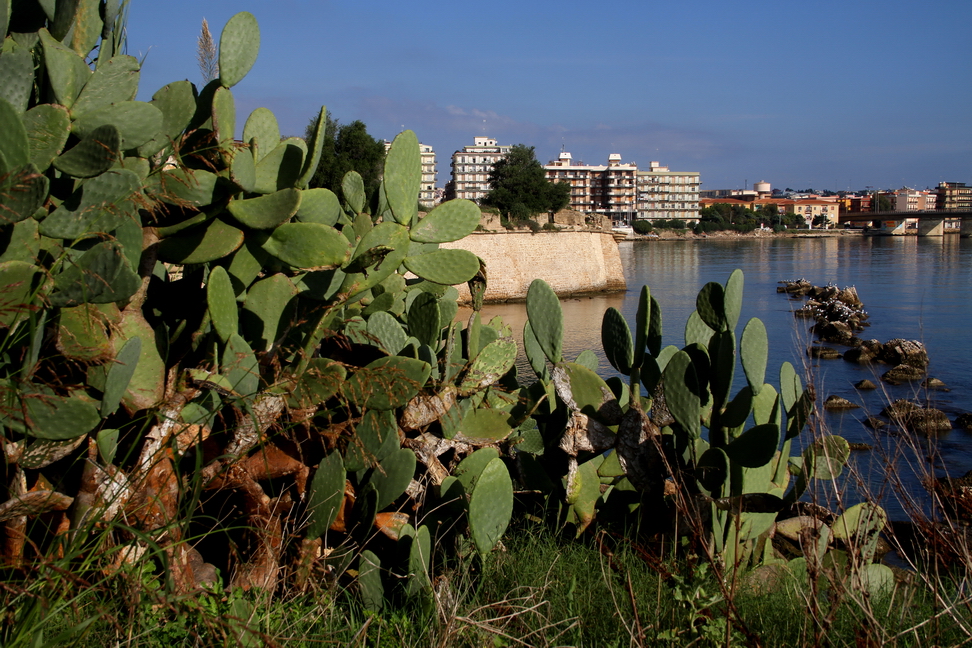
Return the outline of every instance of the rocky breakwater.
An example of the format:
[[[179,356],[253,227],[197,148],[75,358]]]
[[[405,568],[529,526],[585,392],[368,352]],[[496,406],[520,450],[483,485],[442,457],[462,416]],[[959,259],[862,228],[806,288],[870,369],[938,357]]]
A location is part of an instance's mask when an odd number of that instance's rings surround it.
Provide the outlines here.
[[[626,284],[617,243],[612,233],[601,231],[542,231],[534,233],[517,231],[513,232],[476,232],[458,241],[440,245],[440,247],[464,249],[476,254],[486,263],[487,286],[484,298],[486,303],[524,300],[531,282],[538,278],[545,280],[559,296],[564,296],[626,290]],[[460,301],[470,302],[470,294],[467,286],[457,286],[460,292]]]
[[[794,312],[795,316],[815,320],[811,330],[819,342],[808,347],[808,356],[824,359],[842,359],[859,364],[885,364],[891,367],[881,375],[881,380],[891,385],[895,385],[924,379],[922,385],[929,390],[948,390],[947,386],[938,379],[927,377],[929,359],[925,347],[920,341],[897,338],[883,343],[875,339],[862,339],[858,334],[868,326],[868,317],[855,287],[815,286],[805,279],[782,281],[777,291],[798,298],[807,298],[806,304]],[[944,412],[910,402],[907,413],[886,409],[882,414],[898,427],[925,435],[943,433],[953,428]],[[853,408],[857,405],[845,399],[832,396],[824,404],[825,408],[835,410]],[[855,385],[859,389],[873,389],[877,387],[870,381],[864,380]],[[843,352],[827,344],[843,345],[851,348]],[[872,427],[878,422],[872,419]]]

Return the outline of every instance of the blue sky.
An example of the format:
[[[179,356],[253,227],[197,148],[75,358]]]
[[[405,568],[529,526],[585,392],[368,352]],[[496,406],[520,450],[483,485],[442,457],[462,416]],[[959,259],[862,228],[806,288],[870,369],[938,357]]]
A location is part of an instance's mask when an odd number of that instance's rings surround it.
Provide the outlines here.
[[[391,139],[403,127],[412,129],[439,154],[439,186],[448,181],[450,154],[485,133],[505,144],[531,144],[541,162],[556,158],[562,146],[585,164],[604,164],[611,152],[644,166],[653,159],[676,170],[701,171],[702,188],[737,188],[763,179],[780,188],[853,189],[933,186],[942,180],[972,183],[972,1],[932,0],[922,2],[842,0],[698,1],[690,3],[608,0],[590,2],[534,0],[475,2],[399,2],[307,0],[164,0],[133,0],[129,21],[129,53],[144,59],[139,99],[147,99],[165,83],[186,78],[201,86],[194,52],[202,18],[206,17],[216,39],[229,16],[243,10],[254,13],[261,25],[261,53],[252,71],[234,90],[241,125],[250,111],[264,105],[276,113],[284,134],[299,135],[323,104],[343,123],[361,119],[374,137]]]

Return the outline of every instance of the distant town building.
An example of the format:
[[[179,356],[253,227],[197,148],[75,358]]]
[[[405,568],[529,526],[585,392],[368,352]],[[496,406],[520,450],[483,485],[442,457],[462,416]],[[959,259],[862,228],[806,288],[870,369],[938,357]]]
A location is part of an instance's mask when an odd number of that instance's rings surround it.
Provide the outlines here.
[[[972,187],[967,187],[964,182],[940,182],[937,188],[937,197],[936,208],[940,210],[951,211],[968,211],[972,210]]]
[[[648,170],[638,170],[637,175],[638,203],[638,218],[652,220],[660,219],[699,220],[700,172],[675,172],[655,161],[651,161]]]
[[[917,211],[936,210],[937,192],[922,191],[904,187],[895,191],[893,195],[892,207],[893,211]]]
[[[552,161],[544,166],[547,179],[552,182],[565,182],[571,186],[570,201],[570,209],[585,213],[598,214],[618,224],[629,224],[637,215],[638,210],[637,191],[637,178],[638,170],[636,164],[624,164],[619,154],[610,154],[607,165],[586,165],[582,162],[574,163],[570,152],[563,151],[557,161]]]
[[[466,199],[478,202],[487,194],[490,189],[488,179],[494,163],[506,155],[511,150],[512,146],[506,145],[498,145],[496,140],[486,137],[475,137],[473,145],[464,147],[453,154],[451,166],[454,197],[458,199]]]

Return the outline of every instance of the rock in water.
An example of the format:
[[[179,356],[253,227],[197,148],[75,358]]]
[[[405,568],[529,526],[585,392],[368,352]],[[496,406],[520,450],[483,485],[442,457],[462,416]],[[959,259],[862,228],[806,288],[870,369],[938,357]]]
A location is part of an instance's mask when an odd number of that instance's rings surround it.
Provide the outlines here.
[[[836,395],[830,395],[825,401],[823,405],[824,409],[831,410],[847,410],[861,407],[860,406],[846,399]]]
[[[855,388],[859,390],[873,390],[877,388],[876,384],[868,379],[863,379],[854,385]]]
[[[903,417],[903,422],[908,429],[916,433],[926,436],[931,436],[947,432],[951,430],[952,426],[950,421],[945,413],[939,410],[932,408],[919,408],[911,411]]]

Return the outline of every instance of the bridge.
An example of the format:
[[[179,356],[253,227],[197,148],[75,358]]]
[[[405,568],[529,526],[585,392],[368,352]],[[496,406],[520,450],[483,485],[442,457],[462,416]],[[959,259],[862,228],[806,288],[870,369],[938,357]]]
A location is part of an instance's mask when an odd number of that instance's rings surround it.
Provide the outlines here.
[[[849,223],[859,227],[863,226],[876,234],[905,235],[907,221],[917,220],[917,232],[919,236],[943,236],[947,230],[958,231],[962,237],[972,237],[972,211],[933,211],[908,211],[847,213],[840,215],[839,220],[841,224]]]

